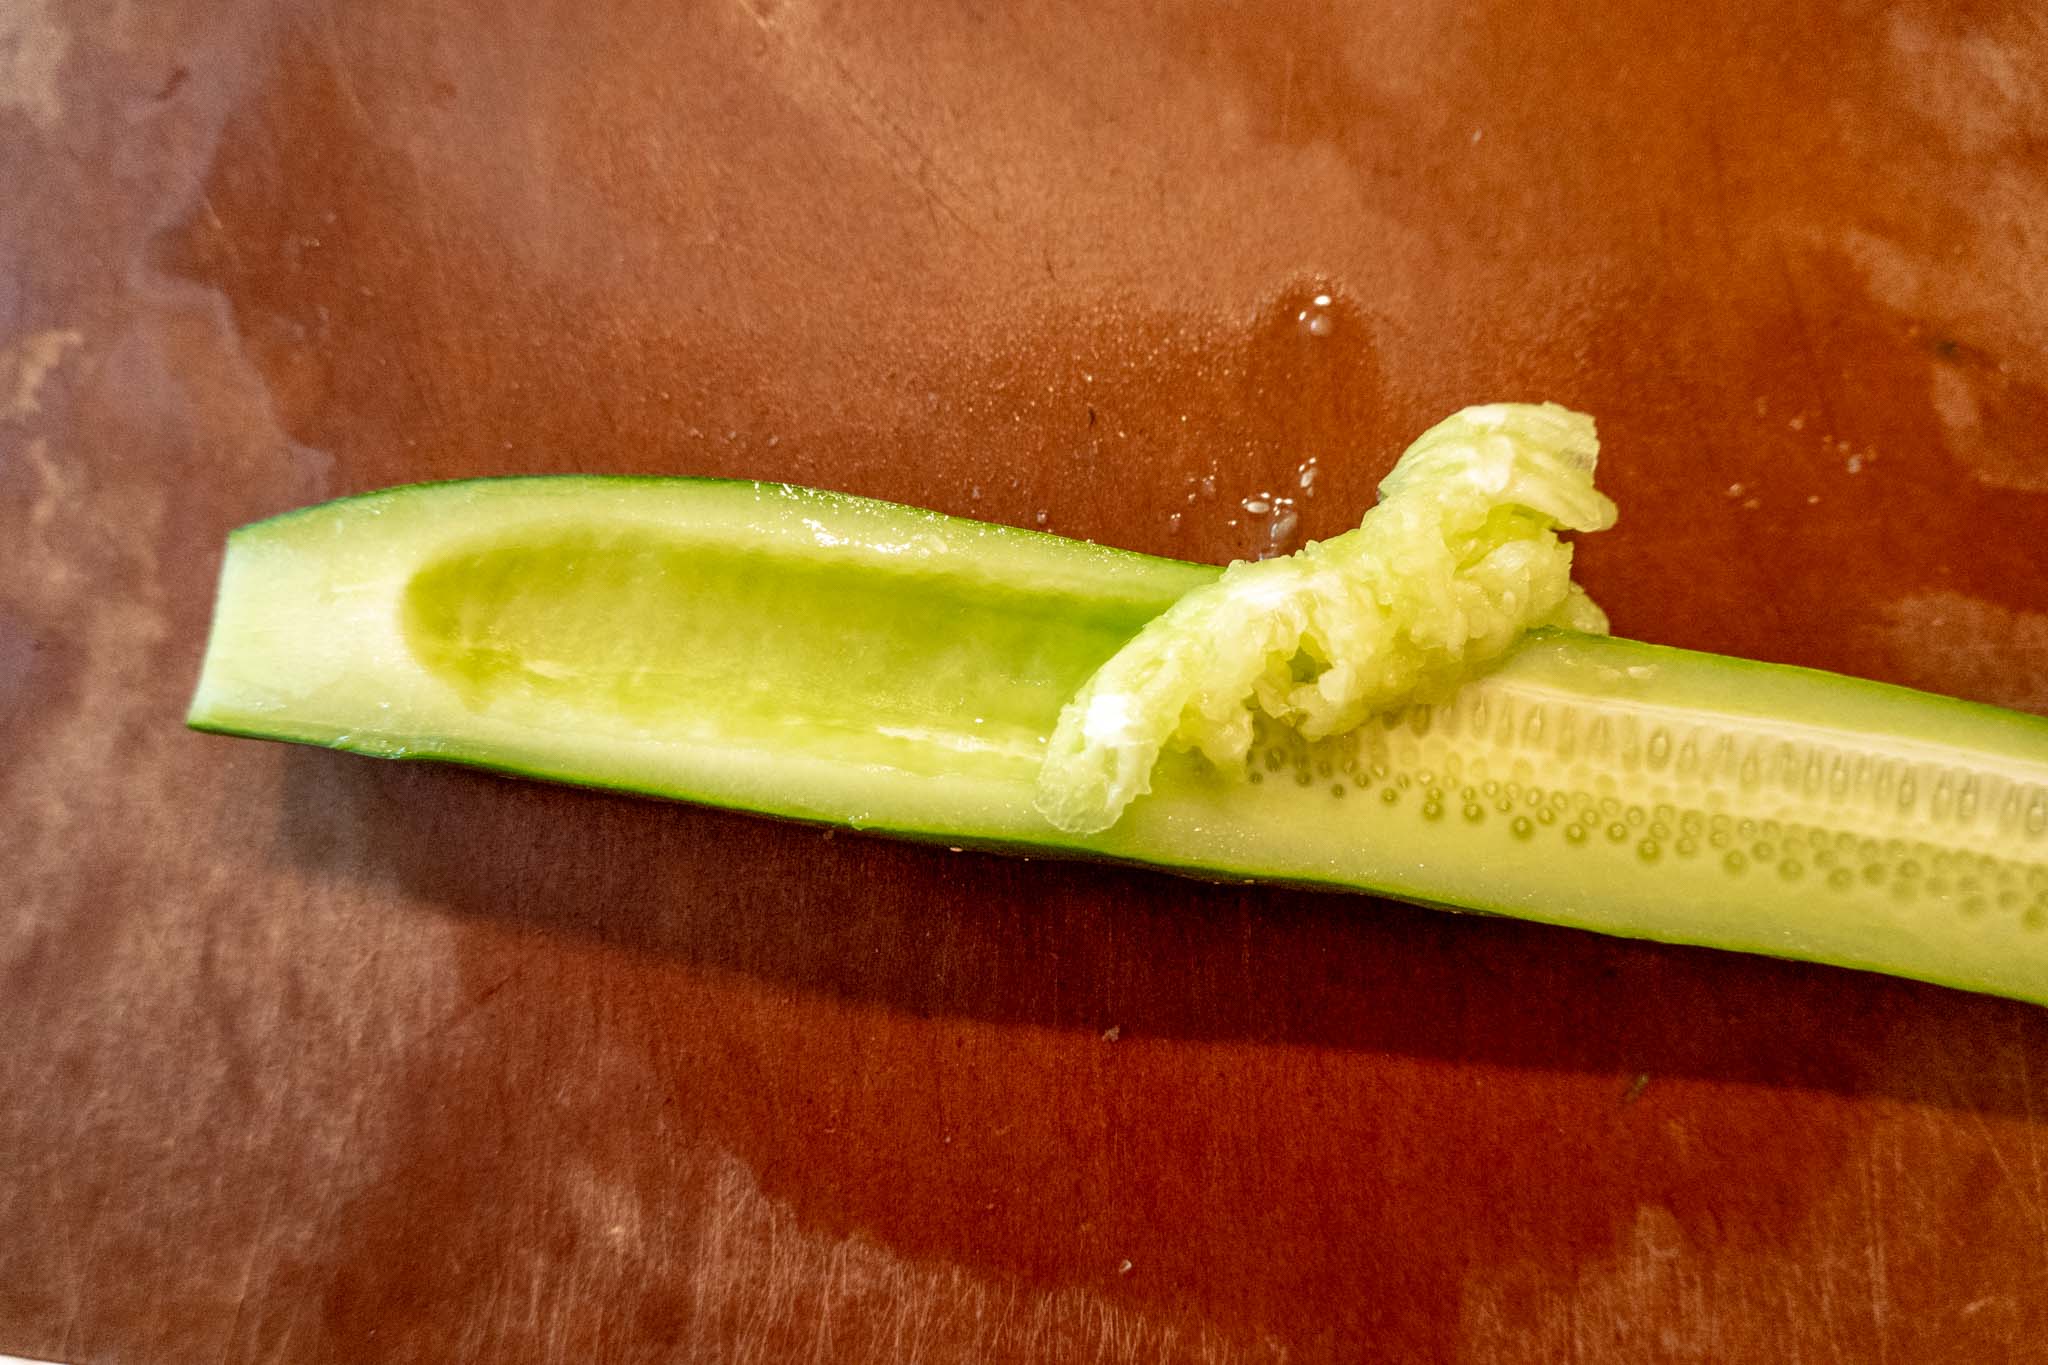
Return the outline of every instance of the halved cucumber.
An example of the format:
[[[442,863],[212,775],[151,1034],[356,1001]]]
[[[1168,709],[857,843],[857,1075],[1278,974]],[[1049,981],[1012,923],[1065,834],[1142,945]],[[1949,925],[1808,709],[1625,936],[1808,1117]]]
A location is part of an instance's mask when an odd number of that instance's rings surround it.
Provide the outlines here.
[[[2048,720],[1867,682],[1571,632],[1539,632],[1439,707],[1413,706],[1314,744],[1268,724],[1240,772],[1168,752],[1146,796],[1101,834],[1062,833],[1033,808],[1035,781],[1063,703],[1146,622],[1221,571],[787,485],[699,480],[553,477],[417,485],[330,503],[241,529],[230,538],[212,635],[189,722],[200,729],[324,745],[372,755],[436,759],[961,844],[1016,847],[1146,863],[1206,876],[1328,885],[1635,936],[1839,963],[2048,1003]]]

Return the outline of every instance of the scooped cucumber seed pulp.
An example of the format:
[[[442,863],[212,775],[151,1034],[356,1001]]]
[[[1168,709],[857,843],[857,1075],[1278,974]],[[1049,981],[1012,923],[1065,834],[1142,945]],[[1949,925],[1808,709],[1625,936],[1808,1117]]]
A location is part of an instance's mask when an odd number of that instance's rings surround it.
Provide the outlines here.
[[[1570,581],[1571,548],[1557,539],[1558,528],[1592,532],[1612,525],[1617,510],[1592,486],[1598,448],[1591,419],[1556,406],[1496,405],[1459,412],[1417,439],[1381,486],[1382,499],[1356,530],[1282,559],[1234,564],[1217,582],[1192,591],[1151,622],[1094,676],[1062,713],[1041,777],[1039,807],[1055,825],[1082,833],[1107,828],[1134,797],[1146,791],[1159,753],[1168,744],[1195,750],[1228,769],[1244,764],[1258,715],[1270,716],[1312,740],[1347,731],[1394,705],[1441,697],[1507,650],[1532,626],[1552,623],[1605,634],[1605,616]]]
[[[1603,529],[1616,514],[1593,486],[1597,448],[1590,419],[1553,406],[1496,405],[1457,413],[1411,446],[1359,528],[1287,558],[1218,570],[789,485],[708,480],[565,477],[491,479],[394,489],[293,512],[232,534],[191,724],[202,729],[479,766],[938,841],[1138,862],[1207,877],[1326,885],[1609,932],[1839,963],[2048,1003],[2048,720],[1868,682],[1605,637],[1605,618],[1571,582],[1567,532]]]

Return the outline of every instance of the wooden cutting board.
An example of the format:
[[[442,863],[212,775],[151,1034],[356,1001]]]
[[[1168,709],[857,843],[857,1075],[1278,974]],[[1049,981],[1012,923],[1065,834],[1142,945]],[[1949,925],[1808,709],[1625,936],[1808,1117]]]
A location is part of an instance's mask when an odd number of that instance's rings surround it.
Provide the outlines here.
[[[80,1360],[1983,1361],[2048,1357],[2048,1011],[1877,978],[1383,904],[919,848],[671,806],[183,732],[224,532],[288,506],[405,480],[533,470],[695,473],[791,480],[1216,562],[1354,524],[1405,438],[1467,401],[1550,397],[1598,414],[1621,525],[1581,546],[1581,575],[1626,635],[1872,676],[2048,711],[2048,31],[2025,5],[1402,5],[574,3],[4,0],[0,30],[0,1352]]]

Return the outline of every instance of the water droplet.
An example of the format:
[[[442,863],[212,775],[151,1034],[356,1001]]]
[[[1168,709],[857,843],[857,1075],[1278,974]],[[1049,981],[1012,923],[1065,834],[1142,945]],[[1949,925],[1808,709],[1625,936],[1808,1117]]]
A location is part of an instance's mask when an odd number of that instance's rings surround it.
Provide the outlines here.
[[[1310,302],[1297,312],[1297,321],[1302,331],[1311,337],[1322,338],[1331,335],[1335,328],[1335,317],[1330,311],[1334,301],[1330,294],[1324,292],[1314,295]]]
[[[1268,529],[1268,547],[1269,557],[1291,552],[1291,542],[1299,523],[1299,515],[1290,508],[1279,512],[1274,517]]]

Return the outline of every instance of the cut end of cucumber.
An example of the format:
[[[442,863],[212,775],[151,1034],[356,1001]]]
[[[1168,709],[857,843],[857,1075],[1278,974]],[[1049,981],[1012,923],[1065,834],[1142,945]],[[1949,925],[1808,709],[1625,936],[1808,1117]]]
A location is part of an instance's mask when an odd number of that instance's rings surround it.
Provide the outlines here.
[[[1214,584],[1196,589],[1151,623],[1094,675],[1064,710],[1047,750],[1037,793],[1037,808],[1060,830],[1087,834],[1110,828],[1132,801],[1151,790],[1151,770],[1168,748],[1194,750],[1224,770],[1242,768],[1260,715],[1314,740],[1343,733],[1389,707],[1441,698],[1537,625],[1605,632],[1605,616],[1570,580],[1571,548],[1557,538],[1558,529],[1597,531],[1614,523],[1615,505],[1592,486],[1599,447],[1592,418],[1555,405],[1497,404],[1465,409],[1433,427],[1412,445],[1381,485],[1381,500],[1357,529],[1283,559],[1235,564]]]

